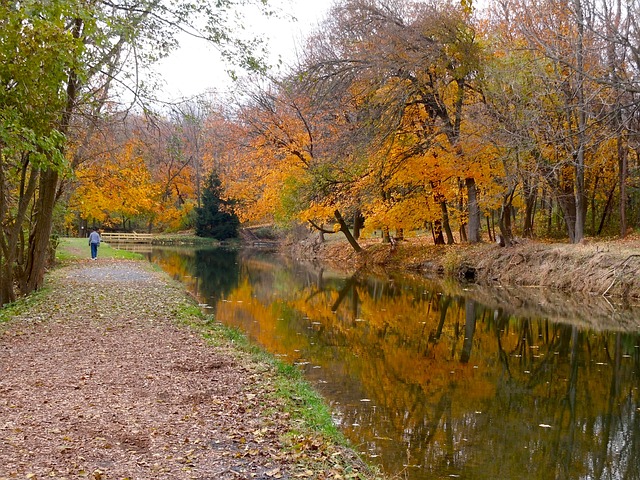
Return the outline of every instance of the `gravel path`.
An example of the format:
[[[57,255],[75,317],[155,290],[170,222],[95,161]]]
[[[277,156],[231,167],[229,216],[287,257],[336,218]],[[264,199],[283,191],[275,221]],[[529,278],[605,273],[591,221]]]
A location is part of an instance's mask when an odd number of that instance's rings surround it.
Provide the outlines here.
[[[208,344],[193,330],[178,323],[190,304],[183,290],[142,262],[97,260],[81,262],[53,271],[47,278],[49,292],[0,330],[0,480],[11,478],[168,479],[374,478],[350,451],[318,439],[294,433],[300,421],[284,413],[283,400],[274,394],[276,383],[272,367],[224,343]]]

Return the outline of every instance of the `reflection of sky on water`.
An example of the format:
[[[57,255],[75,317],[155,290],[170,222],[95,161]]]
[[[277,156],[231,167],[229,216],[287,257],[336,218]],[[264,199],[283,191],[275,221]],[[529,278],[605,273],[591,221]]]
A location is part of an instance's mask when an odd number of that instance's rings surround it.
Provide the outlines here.
[[[627,333],[639,317],[628,306],[616,306],[598,317],[600,305],[566,298],[567,310],[576,323],[557,323],[562,309],[547,296],[514,290],[511,297],[506,288],[496,294],[472,287],[466,292],[454,286],[407,278],[351,278],[302,266],[290,260],[262,253],[254,254],[214,251],[154,252],[154,260],[197,292],[201,301],[214,306],[217,320],[239,327],[268,350],[299,366],[332,406],[334,418],[359,452],[384,466],[386,471],[414,480],[437,478],[627,478],[640,479],[640,360],[639,333]],[[599,328],[619,320],[623,331],[610,333]]]

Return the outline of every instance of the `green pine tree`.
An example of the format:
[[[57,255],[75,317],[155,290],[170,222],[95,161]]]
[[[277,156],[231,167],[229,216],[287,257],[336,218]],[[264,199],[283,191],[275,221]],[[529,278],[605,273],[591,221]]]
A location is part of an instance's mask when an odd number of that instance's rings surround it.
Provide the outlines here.
[[[224,240],[238,237],[239,220],[237,216],[232,210],[233,202],[221,199],[221,182],[216,172],[214,170],[206,180],[202,198],[202,206],[196,209],[195,231],[197,236],[214,238],[218,240]]]

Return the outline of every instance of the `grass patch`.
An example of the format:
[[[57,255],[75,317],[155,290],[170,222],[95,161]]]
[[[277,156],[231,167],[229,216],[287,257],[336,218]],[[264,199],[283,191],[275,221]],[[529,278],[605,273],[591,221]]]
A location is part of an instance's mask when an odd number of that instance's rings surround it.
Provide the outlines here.
[[[287,399],[287,410],[292,416],[302,419],[306,428],[323,436],[340,445],[347,445],[347,440],[333,422],[330,410],[325,401],[304,378],[299,369],[292,365],[283,362],[275,358],[271,358],[278,374],[276,378],[276,392],[279,397]],[[300,432],[291,432],[295,434]]]
[[[60,242],[56,251],[56,261],[63,262],[81,259],[86,259],[91,257],[87,238],[75,238],[65,237],[60,239]],[[103,242],[98,249],[98,258],[124,259],[127,260],[139,260],[144,259],[144,256],[138,253],[128,251],[114,248],[108,244]]]
[[[163,234],[154,236],[153,245],[170,246],[216,246],[220,244],[218,240],[206,237],[199,237],[194,235],[176,234]]]
[[[50,292],[50,287],[45,287],[33,292],[27,296],[22,297],[11,303],[0,307],[0,324],[10,321],[14,317],[19,315],[39,304],[41,302],[47,298],[45,298]]]

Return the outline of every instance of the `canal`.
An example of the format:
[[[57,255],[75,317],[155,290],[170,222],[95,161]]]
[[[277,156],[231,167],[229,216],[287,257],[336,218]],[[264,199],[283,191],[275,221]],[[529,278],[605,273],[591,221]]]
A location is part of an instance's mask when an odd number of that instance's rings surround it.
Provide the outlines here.
[[[388,473],[409,480],[449,478],[482,479],[640,479],[640,312],[636,306],[616,304],[604,298],[574,297],[532,289],[484,289],[405,276],[347,276],[266,252],[213,249],[153,249],[148,258],[187,286],[218,321],[241,329],[251,340],[300,369],[331,406],[335,422],[362,456]]]

